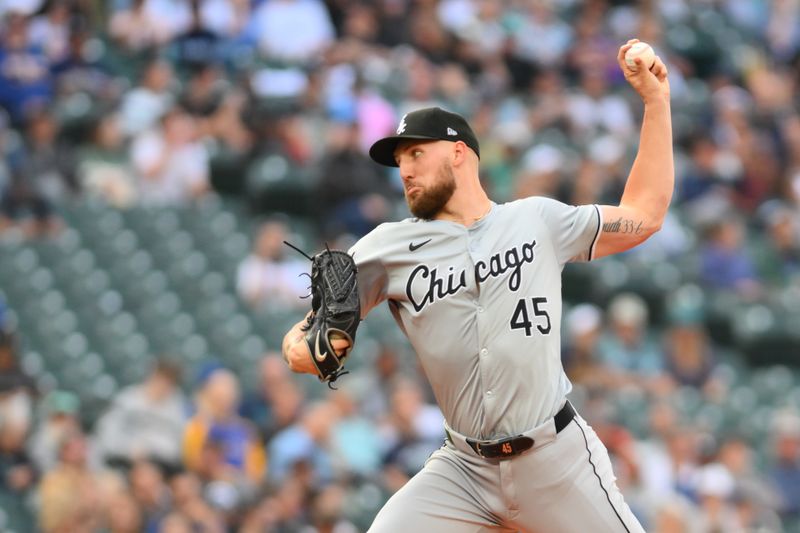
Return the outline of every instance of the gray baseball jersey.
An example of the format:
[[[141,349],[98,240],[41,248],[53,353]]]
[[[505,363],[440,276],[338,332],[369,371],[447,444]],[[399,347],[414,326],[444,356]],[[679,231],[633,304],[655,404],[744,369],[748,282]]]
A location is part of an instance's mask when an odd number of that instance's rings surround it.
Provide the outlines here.
[[[540,196],[499,205],[493,203],[489,213],[469,227],[451,221],[410,219],[383,224],[356,243],[350,251],[358,265],[362,315],[387,299],[393,315],[417,352],[448,425],[460,434],[485,439],[515,435],[541,424],[557,412],[571,388],[560,360],[561,272],[566,262],[591,259],[602,221],[598,206],[570,206]]]

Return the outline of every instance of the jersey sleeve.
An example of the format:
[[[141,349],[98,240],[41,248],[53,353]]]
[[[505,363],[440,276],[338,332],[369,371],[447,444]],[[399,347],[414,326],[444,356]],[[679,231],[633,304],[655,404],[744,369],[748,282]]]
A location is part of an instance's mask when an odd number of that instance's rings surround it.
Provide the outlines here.
[[[349,251],[355,262],[358,269],[357,277],[362,319],[367,315],[370,310],[386,300],[388,282],[388,278],[385,266],[381,259],[378,248],[369,244],[372,240],[367,236],[355,244]]]
[[[572,261],[590,261],[594,256],[594,251],[602,223],[600,208],[594,204],[578,206],[571,206],[549,198],[536,197],[535,204],[549,231],[560,265]]]

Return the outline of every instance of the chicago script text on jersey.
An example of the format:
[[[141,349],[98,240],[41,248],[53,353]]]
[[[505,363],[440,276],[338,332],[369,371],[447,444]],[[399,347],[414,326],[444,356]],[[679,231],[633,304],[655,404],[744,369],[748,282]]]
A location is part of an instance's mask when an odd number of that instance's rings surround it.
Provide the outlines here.
[[[439,266],[432,268],[425,264],[420,264],[411,271],[406,284],[406,294],[417,313],[433,302],[456,294],[467,286],[466,268],[458,271],[452,266],[447,267],[447,275],[440,275]],[[535,258],[536,239],[531,241],[494,254],[486,261],[480,260],[475,263],[474,272],[476,283],[480,284],[492,277],[499,277],[511,271],[508,277],[508,287],[513,293],[519,289],[521,282],[521,269],[524,264],[532,263]],[[420,298],[420,288],[424,291]],[[418,296],[414,296],[415,291]]]

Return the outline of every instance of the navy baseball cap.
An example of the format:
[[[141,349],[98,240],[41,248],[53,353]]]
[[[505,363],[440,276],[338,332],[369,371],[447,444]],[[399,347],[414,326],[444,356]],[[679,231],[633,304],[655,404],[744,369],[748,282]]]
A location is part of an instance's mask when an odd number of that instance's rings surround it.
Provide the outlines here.
[[[454,142],[462,141],[480,157],[478,140],[473,131],[465,119],[460,115],[446,111],[438,107],[433,107],[413,111],[403,116],[397,129],[396,135],[383,138],[375,142],[369,150],[370,157],[379,164],[394,167],[398,166],[395,160],[394,152],[399,142],[407,139],[416,140],[442,140]]]

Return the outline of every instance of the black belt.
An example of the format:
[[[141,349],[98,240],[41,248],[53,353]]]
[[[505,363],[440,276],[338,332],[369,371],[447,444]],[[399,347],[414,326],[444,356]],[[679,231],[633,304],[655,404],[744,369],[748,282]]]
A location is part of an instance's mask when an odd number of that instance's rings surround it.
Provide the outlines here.
[[[508,458],[516,455],[531,448],[534,444],[534,439],[521,435],[511,437],[496,440],[484,441],[467,438],[466,441],[477,454],[484,458]],[[554,417],[556,433],[559,433],[575,418],[576,412],[568,400],[559,412]]]

